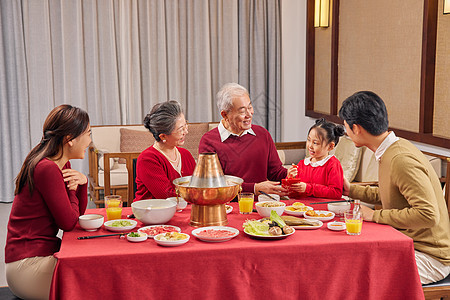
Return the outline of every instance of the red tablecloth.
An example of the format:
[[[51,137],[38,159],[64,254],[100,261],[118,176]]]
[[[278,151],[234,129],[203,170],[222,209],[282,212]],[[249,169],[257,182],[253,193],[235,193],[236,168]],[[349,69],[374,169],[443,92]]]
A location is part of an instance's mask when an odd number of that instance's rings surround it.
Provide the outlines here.
[[[192,236],[187,244],[177,247],[161,247],[151,239],[141,243],[131,243],[117,237],[77,240],[80,236],[112,233],[102,228],[95,232],[86,232],[78,226],[71,232],[64,233],[61,249],[55,255],[58,259],[52,283],[51,299],[377,299],[424,299],[415,261],[412,239],[389,226],[364,222],[361,236],[349,236],[343,231],[328,231],[325,222],[323,228],[311,230],[297,230],[295,234],[280,240],[260,240],[248,237],[242,230],[242,224],[247,218],[260,219],[259,214],[240,215],[236,203],[232,203],[234,209],[228,216],[229,226],[239,229],[241,233],[231,241],[219,243],[203,242]],[[196,228],[189,226],[190,205],[182,212],[177,212],[168,224],[179,226],[185,234]],[[86,213],[105,213],[103,209],[93,209]],[[326,205],[311,205],[316,209],[325,209]],[[130,208],[124,208],[123,216],[132,212]],[[306,204],[318,200],[300,200]],[[138,227],[145,226],[139,222]],[[294,201],[285,201],[289,204]]]

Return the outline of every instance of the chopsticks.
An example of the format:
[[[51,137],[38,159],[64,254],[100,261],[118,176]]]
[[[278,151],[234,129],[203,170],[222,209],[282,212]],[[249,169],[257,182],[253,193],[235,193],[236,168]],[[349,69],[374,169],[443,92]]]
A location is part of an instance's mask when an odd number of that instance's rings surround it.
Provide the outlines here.
[[[114,234],[109,234],[101,235],[87,236],[83,236],[76,238],[80,240],[85,239],[90,239],[102,237],[114,236],[118,236],[125,235],[128,233],[118,233]]]
[[[331,203],[346,202],[353,202],[354,200],[352,199],[350,200],[339,200],[331,201],[321,202],[309,203],[312,204],[326,204]]]
[[[275,198],[268,194],[260,190],[258,192],[264,195],[269,197],[271,199],[275,201],[277,201]]]

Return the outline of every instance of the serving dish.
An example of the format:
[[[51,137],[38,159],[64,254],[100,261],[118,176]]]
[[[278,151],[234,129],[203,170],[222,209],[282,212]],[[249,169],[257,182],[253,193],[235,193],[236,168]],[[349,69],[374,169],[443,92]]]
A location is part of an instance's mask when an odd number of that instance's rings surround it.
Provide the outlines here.
[[[312,211],[308,211],[304,213],[304,217],[307,219],[311,219],[315,220],[326,221],[332,220],[335,216],[335,213],[333,212],[321,210],[314,210]],[[327,216],[311,216],[307,214],[311,212],[314,212],[319,215],[329,215]]]
[[[118,219],[114,220],[105,221],[104,226],[107,230],[118,232],[123,232],[131,230],[137,226],[137,221],[128,219]],[[119,223],[123,223],[120,226]]]
[[[150,226],[146,226],[138,229],[139,232],[142,232],[147,234],[149,238],[153,238],[157,235],[162,233],[173,232],[181,232],[181,230],[179,227],[171,225],[152,225]]]
[[[155,236],[154,237],[155,242],[160,245],[163,246],[179,246],[184,244],[188,242],[190,238],[188,234],[176,232],[169,232],[167,233],[162,233]],[[175,237],[173,236],[181,238],[177,239],[173,240],[170,238]]]
[[[263,202],[259,202],[255,203],[255,207],[260,216],[264,218],[265,217],[270,217],[271,211],[273,210],[280,216],[282,215],[285,209],[286,205],[284,202],[272,201],[261,201]]]
[[[295,228],[294,231],[292,233],[279,235],[277,236],[266,236],[253,234],[246,231],[246,229],[244,229],[244,233],[245,233],[251,237],[255,238],[260,239],[274,240],[283,239],[289,236],[290,236],[295,233]],[[294,228],[293,226],[290,227]]]
[[[131,242],[141,242],[147,240],[148,237],[146,233],[138,231],[139,236],[131,236],[132,233],[127,234],[127,240]],[[135,233],[137,232],[132,232]]]
[[[191,232],[192,235],[201,240],[207,242],[223,242],[228,241],[240,234],[239,233],[239,230],[235,228],[231,227],[223,226],[209,226],[207,227],[203,227],[195,229]],[[223,235],[224,232],[229,234],[227,235]]]
[[[346,226],[344,222],[334,221],[333,222],[329,222],[327,225],[327,228],[334,231],[341,231],[346,229]]]
[[[295,208],[291,205],[292,206],[287,206],[283,212],[289,215],[296,216],[303,216],[305,212],[305,211],[309,210],[313,210],[313,207],[308,206],[304,206],[301,208]],[[300,210],[303,209],[305,210]]]
[[[323,226],[323,222],[319,220],[313,220],[319,224],[317,226],[307,225],[290,225],[292,228],[302,230],[308,230],[321,228]]]
[[[173,200],[161,199],[150,199],[146,200],[142,200],[136,201],[131,204],[133,214],[134,214],[137,219],[147,225],[163,224],[169,221],[174,215],[176,211],[177,206],[177,202]]]
[[[233,206],[229,205],[225,205],[226,211],[227,214],[231,213],[233,210]]]

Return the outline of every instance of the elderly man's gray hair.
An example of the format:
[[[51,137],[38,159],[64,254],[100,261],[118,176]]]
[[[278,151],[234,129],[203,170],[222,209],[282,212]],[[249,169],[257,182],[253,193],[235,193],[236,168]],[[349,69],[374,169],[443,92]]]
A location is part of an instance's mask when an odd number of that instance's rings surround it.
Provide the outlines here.
[[[224,111],[228,112],[232,109],[233,105],[232,100],[236,97],[241,97],[245,95],[249,96],[249,94],[246,88],[236,83],[228,83],[222,86],[222,87],[216,95],[217,105],[219,111]]]

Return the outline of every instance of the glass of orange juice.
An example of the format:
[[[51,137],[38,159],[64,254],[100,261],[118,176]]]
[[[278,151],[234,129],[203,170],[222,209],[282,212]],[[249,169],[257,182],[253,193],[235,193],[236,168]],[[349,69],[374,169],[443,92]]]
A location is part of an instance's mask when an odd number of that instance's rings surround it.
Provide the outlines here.
[[[249,214],[253,211],[254,195],[253,193],[240,193],[238,194],[239,212],[242,214]]]
[[[122,197],[119,195],[107,195],[109,196],[105,196],[105,207],[107,216],[107,220],[121,219],[123,202],[122,201]]]
[[[346,211],[344,214],[347,234],[352,235],[359,235],[361,234],[362,226],[363,221],[361,213],[353,213],[353,211]]]

